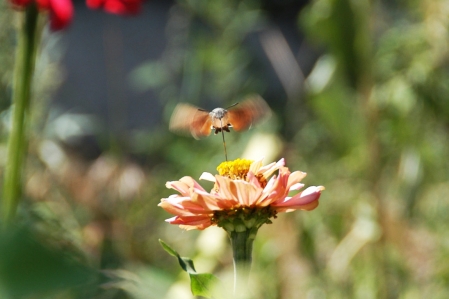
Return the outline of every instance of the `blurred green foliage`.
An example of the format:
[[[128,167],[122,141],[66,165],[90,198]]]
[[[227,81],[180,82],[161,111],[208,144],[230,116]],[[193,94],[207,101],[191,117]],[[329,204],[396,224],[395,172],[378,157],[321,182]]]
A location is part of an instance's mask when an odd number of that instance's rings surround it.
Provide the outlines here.
[[[35,236],[26,228],[19,229],[9,229],[8,232],[1,234],[0,248],[0,272],[1,282],[0,287],[2,298],[19,298],[28,297],[33,298],[37,293],[52,296],[54,291],[57,290],[63,294],[70,294],[69,289],[83,286],[83,293],[89,297],[86,286],[95,285],[95,280],[97,275],[97,271],[83,263],[78,254],[62,248],[56,249],[42,244],[48,242],[48,240],[40,240]]]
[[[256,298],[449,298],[449,245],[448,241],[449,147],[449,7],[445,0],[368,1],[364,0],[314,0],[298,13],[297,29],[307,35],[307,42],[320,54],[309,74],[282,77],[301,57],[293,53],[294,60],[288,60],[288,48],[283,47],[281,30],[266,41],[282,50],[273,55],[280,60],[269,60],[281,80],[291,80],[298,88],[288,89],[287,83],[276,94],[265,94],[269,79],[257,64],[247,40],[274,29],[264,2],[253,0],[184,1],[174,4],[166,29],[168,44],[162,59],[140,65],[130,76],[130,85],[139,90],[154,89],[164,105],[166,122],[176,102],[183,101],[212,108],[232,103],[249,93],[259,92],[273,107],[276,116],[266,125],[241,134],[227,134],[232,159],[240,157],[252,142],[260,145],[267,158],[265,163],[284,156],[290,169],[308,172],[305,185],[325,185],[320,206],[314,211],[285,214],[260,230],[255,245],[252,288]],[[185,232],[162,221],[170,216],[157,207],[158,202],[173,193],[165,188],[165,182],[187,175],[198,178],[203,171],[213,172],[223,158],[221,139],[213,137],[199,141],[172,135],[163,123],[160,127],[136,133],[129,144],[124,145],[129,154],[113,155],[106,147],[102,156],[92,161],[81,160],[71,149],[46,135],[49,129],[35,130],[31,139],[26,179],[25,199],[20,209],[20,220],[31,225],[32,236],[38,235],[38,245],[20,237],[11,243],[1,242],[0,292],[9,295],[27,294],[31,298],[191,298],[188,279],[156,241],[161,237],[184,255],[193,257],[198,272],[213,272],[224,281],[233,273],[229,244],[223,232],[213,229]],[[26,258],[6,259],[2,253],[14,248],[18,255],[28,256],[32,250],[40,261],[33,266]],[[0,61],[8,61],[13,42],[10,38],[1,48]],[[79,281],[79,272],[102,273],[97,280]],[[8,269],[29,269],[30,279],[22,279]],[[6,102],[8,80],[2,80],[2,104]],[[8,26],[11,17],[1,12],[1,26]],[[6,63],[1,76],[7,79],[11,65]],[[271,146],[265,146],[261,136],[270,136]],[[2,125],[2,141],[7,133],[7,127]],[[1,41],[11,37],[2,30]],[[53,274],[65,283],[56,285]],[[18,294],[17,280],[24,285]],[[60,285],[68,286],[61,293]]]
[[[0,5],[0,28],[2,29],[0,33],[0,44],[2,45],[0,55],[0,65],[2,65],[2,68],[0,68],[0,111],[7,109],[10,104],[10,92],[8,89],[8,87],[12,77],[13,61],[11,58],[14,54],[14,48],[15,32],[13,29],[12,22],[13,18],[6,7],[6,3],[2,2]]]

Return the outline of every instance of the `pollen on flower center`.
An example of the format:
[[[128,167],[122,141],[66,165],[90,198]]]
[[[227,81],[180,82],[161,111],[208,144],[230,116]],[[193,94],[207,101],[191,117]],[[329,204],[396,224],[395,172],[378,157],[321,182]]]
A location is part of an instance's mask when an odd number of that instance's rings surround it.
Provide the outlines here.
[[[224,176],[229,178],[233,180],[246,180],[247,174],[250,168],[250,166],[253,162],[252,160],[244,159],[237,159],[233,161],[226,161],[221,163],[217,168],[217,170],[220,176]]]

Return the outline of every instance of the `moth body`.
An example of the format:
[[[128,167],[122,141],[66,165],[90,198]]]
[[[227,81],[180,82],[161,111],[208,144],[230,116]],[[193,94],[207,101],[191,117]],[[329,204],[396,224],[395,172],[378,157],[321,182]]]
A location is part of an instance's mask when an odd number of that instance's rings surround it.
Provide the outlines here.
[[[228,121],[228,117],[227,116],[228,112],[226,109],[222,108],[214,108],[209,114],[212,124],[211,129],[215,130],[214,134],[217,134],[223,130],[227,132],[230,132],[229,127],[233,127],[232,126]]]

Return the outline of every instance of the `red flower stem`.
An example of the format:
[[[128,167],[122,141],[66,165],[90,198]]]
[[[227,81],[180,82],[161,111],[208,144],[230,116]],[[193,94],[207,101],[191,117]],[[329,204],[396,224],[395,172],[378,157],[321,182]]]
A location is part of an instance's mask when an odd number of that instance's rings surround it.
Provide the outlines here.
[[[254,239],[256,234],[251,230],[246,230],[242,232],[238,232],[234,231],[230,233],[230,236],[233,253],[234,271],[234,294],[236,298],[240,298],[238,294],[247,289],[249,275],[251,267],[252,257],[252,251]]]
[[[22,22],[20,25],[15,64],[12,103],[13,101],[12,125],[8,143],[7,159],[4,177],[2,208],[3,223],[6,225],[14,218],[21,194],[22,182],[21,178],[27,144],[27,127],[30,103],[30,95],[31,85],[34,69],[36,50],[38,11],[36,6],[33,1],[26,9]]]

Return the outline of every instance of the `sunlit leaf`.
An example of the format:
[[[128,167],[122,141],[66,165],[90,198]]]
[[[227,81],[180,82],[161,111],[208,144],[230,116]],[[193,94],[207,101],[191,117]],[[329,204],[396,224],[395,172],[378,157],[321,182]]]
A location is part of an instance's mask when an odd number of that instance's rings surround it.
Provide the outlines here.
[[[208,298],[216,298],[213,296],[215,287],[219,282],[219,281],[214,275],[206,273],[202,274],[191,274],[193,273],[189,274],[191,281],[191,290],[193,295],[200,296]]]

